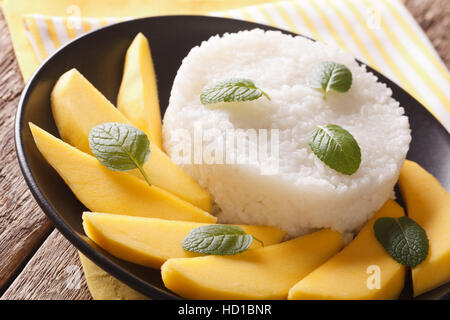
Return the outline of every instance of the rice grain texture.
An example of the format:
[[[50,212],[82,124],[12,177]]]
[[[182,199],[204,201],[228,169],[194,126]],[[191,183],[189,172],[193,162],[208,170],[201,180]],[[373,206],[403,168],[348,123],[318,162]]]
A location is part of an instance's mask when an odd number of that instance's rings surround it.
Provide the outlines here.
[[[163,128],[163,141],[165,150],[175,161],[212,194],[219,209],[218,222],[266,225],[282,228],[292,237],[304,234],[315,229],[329,227],[342,232],[356,232],[391,196],[411,140],[408,120],[398,102],[391,98],[391,91],[363,67],[358,65],[354,58],[337,47],[272,31],[255,29],[211,38],[191,50],[179,69],[173,85],[169,105],[164,117]],[[337,124],[352,134],[361,148],[362,160],[359,170],[352,175],[343,175],[328,167],[314,155],[309,146],[310,137],[316,125]],[[206,85],[229,78],[249,78],[270,95],[271,100],[262,97],[254,101],[205,106],[200,103],[199,95]],[[308,87],[307,78],[313,67],[322,61],[332,61],[346,65],[354,75],[351,89],[345,93],[330,92],[324,101],[322,91]],[[239,129],[256,134],[258,141],[251,135],[244,137],[246,150],[226,143],[228,134]],[[259,150],[258,147],[269,147],[269,160],[254,161],[248,150]],[[222,146],[224,150],[222,159],[235,159],[235,163],[218,163]],[[277,170],[269,174],[263,173],[277,159]],[[271,145],[270,138],[277,138],[279,143],[276,148]],[[199,155],[195,143],[201,144],[203,154]],[[181,152],[189,145],[189,156]],[[269,130],[267,137],[259,129]],[[204,134],[199,141],[196,132]],[[270,129],[278,130],[276,135]]]

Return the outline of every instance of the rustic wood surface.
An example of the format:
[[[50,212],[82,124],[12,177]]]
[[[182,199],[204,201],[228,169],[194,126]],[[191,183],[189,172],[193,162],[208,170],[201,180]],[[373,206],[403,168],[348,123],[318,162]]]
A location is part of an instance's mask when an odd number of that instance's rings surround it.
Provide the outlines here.
[[[2,299],[90,299],[76,251],[62,235],[56,231],[34,201],[21,175],[15,155],[13,132],[14,117],[20,94],[24,86],[14,54],[6,24],[2,13],[0,13],[0,202],[0,293]],[[450,0],[404,0],[406,5],[425,31],[438,51],[445,63],[450,69]]]
[[[91,297],[87,287],[76,249],[55,229],[29,261],[18,277],[12,283],[0,299],[32,300],[35,299],[58,300],[64,299],[79,300],[84,300],[92,298]]]
[[[27,260],[39,247],[51,231],[52,227],[50,223],[38,207],[31,195],[20,172],[16,158],[15,152],[13,131],[15,112],[21,92],[24,86],[12,48],[3,14],[0,18],[0,293],[8,285],[9,281],[15,277],[20,269]]]

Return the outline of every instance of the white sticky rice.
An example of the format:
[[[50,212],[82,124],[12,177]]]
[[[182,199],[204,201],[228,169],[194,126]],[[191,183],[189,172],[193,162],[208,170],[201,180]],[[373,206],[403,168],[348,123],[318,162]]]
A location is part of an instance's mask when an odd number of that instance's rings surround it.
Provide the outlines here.
[[[218,214],[220,223],[268,225],[283,228],[291,238],[319,228],[329,227],[342,232],[356,232],[391,196],[411,140],[408,120],[398,102],[391,98],[391,90],[377,81],[376,77],[357,64],[353,57],[336,47],[276,32],[255,29],[211,38],[191,50],[179,69],[173,85],[169,105],[164,117],[163,130],[164,147],[169,156],[210,192],[220,210]],[[189,161],[182,162],[180,152],[189,140],[193,145],[195,128],[201,128],[209,136],[200,141],[205,150],[221,146],[226,139],[226,131],[232,129],[279,129],[278,170],[271,174],[263,174],[267,162],[235,164],[207,163],[194,163],[194,151]],[[309,144],[311,134],[317,125],[336,124],[348,130],[354,137],[361,148],[362,160],[359,170],[352,175],[343,175],[325,165],[311,150]],[[205,86],[217,81],[236,77],[251,79],[270,96],[271,101],[263,97],[251,102],[232,103],[209,107],[201,104],[199,96]],[[332,61],[346,65],[354,75],[351,89],[345,93],[331,92],[324,101],[322,91],[308,87],[307,76],[315,65],[324,61]],[[249,157],[235,148],[231,148],[241,160]]]

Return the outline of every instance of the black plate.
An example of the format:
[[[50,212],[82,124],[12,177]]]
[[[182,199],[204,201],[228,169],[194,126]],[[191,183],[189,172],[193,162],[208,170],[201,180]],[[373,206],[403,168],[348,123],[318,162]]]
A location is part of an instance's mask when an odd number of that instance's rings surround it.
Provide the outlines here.
[[[164,287],[159,271],[143,267],[117,259],[94,244],[85,237],[81,223],[81,212],[86,209],[77,199],[59,176],[47,163],[36,148],[27,123],[32,122],[54,135],[59,136],[51,113],[50,102],[50,93],[56,81],[63,73],[72,68],[76,68],[114,104],[121,80],[124,59],[127,48],[137,33],[141,32],[150,40],[158,81],[158,87],[162,114],[166,109],[173,81],[182,60],[192,48],[213,35],[255,28],[274,29],[268,26],[237,20],[197,16],[166,16],[133,20],[106,27],[83,36],[63,47],[43,64],[30,80],[22,95],[16,117],[15,137],[18,157],[23,174],[30,189],[42,209],[64,236],[86,256],[106,271],[133,288],[154,299],[179,298]],[[409,117],[413,137],[408,158],[417,162],[430,172],[449,190],[450,186],[450,135],[432,115],[417,101],[390,80],[371,70],[392,89],[394,98],[400,102]],[[423,296],[429,299],[441,299],[450,296],[450,283]],[[401,297],[410,298],[412,293],[408,283]]]

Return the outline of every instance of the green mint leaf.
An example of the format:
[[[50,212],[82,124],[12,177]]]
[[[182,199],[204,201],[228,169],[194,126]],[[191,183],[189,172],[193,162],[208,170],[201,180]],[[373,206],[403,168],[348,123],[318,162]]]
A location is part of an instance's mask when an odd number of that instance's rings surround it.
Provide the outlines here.
[[[211,84],[213,85],[206,86],[202,91],[200,95],[200,100],[203,105],[223,102],[227,102],[248,101],[255,100],[264,95],[270,101],[270,97],[265,92],[258,88],[252,80],[241,78],[234,78],[230,79],[224,80]]]
[[[425,260],[428,254],[429,246],[429,242],[425,230],[417,223],[408,217],[405,216],[398,218],[385,217],[377,219],[374,224],[374,228],[375,236],[379,243],[385,248],[386,252],[398,262],[406,266],[415,267]]]
[[[150,186],[148,177],[142,167],[147,160],[150,154],[150,143],[145,133],[133,126],[127,124],[110,122],[98,125],[92,128],[89,134],[89,143],[91,151],[102,164],[112,170],[119,171],[126,171],[138,168]]]
[[[315,155],[327,165],[333,169],[345,175],[351,175],[357,171],[361,162],[361,152],[358,143],[350,133],[338,125],[329,124],[325,126],[318,126],[312,134],[311,139],[309,144]]]
[[[329,91],[332,90],[339,92],[347,92],[350,88],[352,84],[352,74],[350,70],[344,65],[333,62],[326,61],[319,64],[314,67],[311,73],[308,78],[308,84],[313,88],[318,89],[322,89],[324,92],[324,99],[326,99]]]
[[[233,255],[247,250],[252,243],[253,237],[245,232],[240,226],[223,225],[217,224],[215,225],[208,225],[199,227],[192,230],[189,233],[182,242],[183,249],[187,251],[206,254],[219,255]]]

